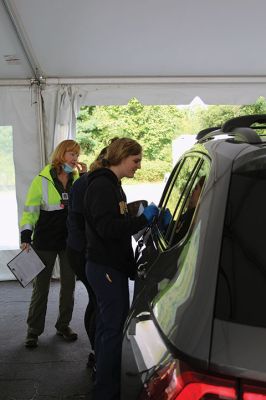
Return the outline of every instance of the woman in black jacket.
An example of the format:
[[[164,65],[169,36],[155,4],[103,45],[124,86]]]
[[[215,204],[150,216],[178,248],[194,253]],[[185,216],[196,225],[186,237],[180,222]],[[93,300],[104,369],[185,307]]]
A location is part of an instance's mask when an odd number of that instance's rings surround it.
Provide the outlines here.
[[[84,324],[91,346],[91,352],[89,353],[87,367],[92,369],[92,377],[94,377],[95,371],[95,356],[94,352],[95,330],[95,320],[97,304],[95,296],[86,276],[85,266],[86,264],[86,243],[85,222],[83,208],[84,198],[88,184],[88,173],[84,173],[72,186],[69,197],[67,224],[68,231],[67,244],[67,254],[70,265],[78,278],[84,285],[88,293],[89,301],[84,316]],[[100,160],[105,156],[108,147],[104,147],[97,158],[90,166],[90,172],[99,167]]]
[[[108,147],[106,155],[101,162],[101,167],[89,174],[88,179],[88,186],[85,197],[85,210],[87,245],[87,259],[86,270],[87,278],[96,296],[97,302],[97,312],[95,344],[96,362],[96,376],[93,400],[118,400],[120,396],[120,377],[122,340],[123,326],[129,310],[129,298],[128,277],[133,278],[135,273],[135,264],[131,240],[131,236],[150,223],[158,213],[158,208],[153,205],[147,206],[139,217],[132,217],[128,215],[126,197],[120,183],[123,177],[133,178],[136,171],[141,168],[142,148],[136,141],[128,138],[120,138],[111,143]]]

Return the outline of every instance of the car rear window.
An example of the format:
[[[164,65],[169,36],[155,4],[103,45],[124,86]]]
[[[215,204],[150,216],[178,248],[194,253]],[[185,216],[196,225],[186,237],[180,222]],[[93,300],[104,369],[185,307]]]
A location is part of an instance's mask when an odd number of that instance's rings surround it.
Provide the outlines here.
[[[261,159],[260,162],[250,160],[233,173],[231,180],[224,227],[219,270],[215,314],[217,318],[234,322],[255,326],[266,326],[266,314],[265,310],[266,298],[266,178],[266,162]]]

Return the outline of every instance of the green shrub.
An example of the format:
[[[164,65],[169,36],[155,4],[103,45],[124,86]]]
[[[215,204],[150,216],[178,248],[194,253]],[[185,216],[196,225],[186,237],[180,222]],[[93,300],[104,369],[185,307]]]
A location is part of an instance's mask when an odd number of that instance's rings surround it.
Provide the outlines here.
[[[143,160],[141,169],[136,172],[134,179],[123,179],[123,183],[127,184],[131,184],[143,182],[158,182],[163,181],[165,174],[170,172],[172,170],[172,166],[171,162],[159,160],[153,160],[151,161],[147,160]],[[86,162],[88,169],[91,162],[94,161],[95,156],[88,156],[83,154],[80,158],[80,161]]]
[[[142,168],[136,172],[134,179],[123,179],[123,183],[125,184],[145,182],[158,182],[163,181],[164,177],[165,174],[170,172],[172,169],[172,165],[170,162],[159,160],[154,160],[150,161],[146,160],[142,160]]]

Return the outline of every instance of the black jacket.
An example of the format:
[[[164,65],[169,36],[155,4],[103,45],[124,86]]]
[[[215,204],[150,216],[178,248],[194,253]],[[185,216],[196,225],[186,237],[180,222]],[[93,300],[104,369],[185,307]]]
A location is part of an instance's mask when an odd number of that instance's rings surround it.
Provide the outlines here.
[[[84,201],[84,210],[86,222],[87,252],[88,259],[96,263],[110,266],[125,273],[128,276],[133,277],[135,272],[135,264],[133,251],[131,241],[131,236],[147,225],[147,221],[144,215],[137,217],[130,217],[127,212],[126,201],[126,196],[122,189],[121,184],[116,176],[110,169],[104,168],[96,170],[88,175],[88,186]]]
[[[85,226],[84,211],[83,207],[84,199],[88,183],[88,173],[84,173],[80,178],[75,181],[71,189],[69,196],[68,210],[67,225],[68,232],[67,241],[67,245],[73,249],[82,253],[85,249],[86,245]]]

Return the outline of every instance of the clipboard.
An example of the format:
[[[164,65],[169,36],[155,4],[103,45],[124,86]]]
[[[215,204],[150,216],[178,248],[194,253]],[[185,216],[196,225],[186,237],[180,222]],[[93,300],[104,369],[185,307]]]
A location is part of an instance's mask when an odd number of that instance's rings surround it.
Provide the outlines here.
[[[128,211],[130,216],[139,216],[143,210],[148,204],[149,203],[145,200],[138,200],[127,204]]]
[[[12,259],[7,263],[7,266],[22,286],[25,287],[45,268],[45,265],[30,245],[29,251],[23,250],[20,252]]]
[[[138,200],[127,204],[127,205],[129,213],[132,216],[140,216],[143,212],[144,208],[148,205],[148,202],[145,200]],[[135,234],[133,236],[134,240],[137,242],[143,235],[146,230],[146,227],[145,227],[139,231]]]

